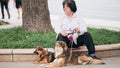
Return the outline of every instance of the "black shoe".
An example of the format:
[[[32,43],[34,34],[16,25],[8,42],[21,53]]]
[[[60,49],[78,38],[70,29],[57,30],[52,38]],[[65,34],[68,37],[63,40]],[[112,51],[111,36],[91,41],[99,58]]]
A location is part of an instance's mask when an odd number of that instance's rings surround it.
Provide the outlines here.
[[[91,58],[101,60],[101,58],[96,57],[98,56],[93,55],[89,55]]]
[[[10,16],[7,18],[10,19]]]

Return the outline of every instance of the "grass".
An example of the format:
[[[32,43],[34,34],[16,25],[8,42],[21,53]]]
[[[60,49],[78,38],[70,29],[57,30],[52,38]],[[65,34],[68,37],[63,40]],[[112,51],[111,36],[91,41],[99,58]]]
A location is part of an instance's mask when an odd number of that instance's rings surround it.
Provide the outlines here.
[[[0,29],[0,48],[33,48],[38,45],[45,47],[54,47],[55,42],[56,38],[56,33],[55,35],[54,31],[47,33],[37,33],[26,31],[21,27],[14,27],[16,28],[6,29]],[[120,43],[120,32],[110,31],[102,29],[97,29],[89,28],[88,30],[91,34],[93,38],[95,45],[105,44]]]
[[[20,27],[15,27],[17,28],[8,29],[4,29],[0,30],[0,48],[32,48],[36,46],[37,45],[42,45],[44,47],[52,47],[54,45],[55,41],[55,33],[54,32],[46,33],[37,33],[26,31],[22,28]]]
[[[0,20],[0,25],[6,25],[10,23]]]
[[[96,45],[109,44],[120,43],[120,32],[112,31],[107,30],[103,29],[96,29],[90,28],[88,29],[91,34],[93,38],[93,40],[95,44]]]

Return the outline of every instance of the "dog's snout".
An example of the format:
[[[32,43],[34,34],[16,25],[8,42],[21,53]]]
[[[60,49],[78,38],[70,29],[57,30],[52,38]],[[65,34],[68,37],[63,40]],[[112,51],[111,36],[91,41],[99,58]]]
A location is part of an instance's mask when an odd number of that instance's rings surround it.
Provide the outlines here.
[[[34,51],[34,54],[38,54],[38,52],[36,51]]]

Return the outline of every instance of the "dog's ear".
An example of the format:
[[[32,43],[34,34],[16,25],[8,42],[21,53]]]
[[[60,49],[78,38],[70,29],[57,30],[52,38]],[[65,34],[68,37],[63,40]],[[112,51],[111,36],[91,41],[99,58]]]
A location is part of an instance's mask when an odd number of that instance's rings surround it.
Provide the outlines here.
[[[39,48],[39,50],[43,50],[43,47],[39,46],[38,50]]]
[[[66,51],[68,47],[67,48],[67,44],[63,41],[61,41],[61,45],[63,46],[65,51]]]
[[[39,46],[34,47],[38,50],[43,50],[43,47]]]

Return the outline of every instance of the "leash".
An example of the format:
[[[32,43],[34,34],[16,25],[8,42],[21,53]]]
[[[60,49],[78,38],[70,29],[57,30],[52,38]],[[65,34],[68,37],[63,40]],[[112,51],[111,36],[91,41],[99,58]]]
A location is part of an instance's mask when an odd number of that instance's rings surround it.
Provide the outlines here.
[[[71,49],[70,52],[70,54],[67,61],[68,63],[71,59],[72,57],[72,54],[73,50]],[[71,48],[72,48],[73,42],[71,44]]]
[[[73,32],[68,34],[68,37],[71,33],[71,36],[69,39],[71,41],[70,45],[71,43],[70,47],[72,48],[74,40],[73,41],[73,36],[72,36],[75,32],[73,29]],[[73,50],[71,48],[70,53],[70,54],[67,61],[68,62],[71,60],[72,56],[72,54]]]

